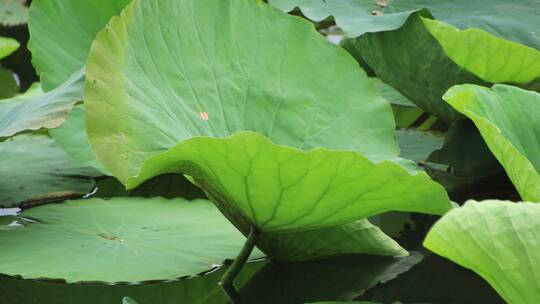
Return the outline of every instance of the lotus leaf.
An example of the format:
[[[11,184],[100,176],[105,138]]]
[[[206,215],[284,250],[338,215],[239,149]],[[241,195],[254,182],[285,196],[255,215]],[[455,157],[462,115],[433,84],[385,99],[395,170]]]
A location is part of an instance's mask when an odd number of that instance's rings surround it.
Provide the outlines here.
[[[540,2],[536,1],[518,0],[510,2],[503,0],[491,0],[469,1],[465,0],[447,1],[415,0],[402,0],[398,1],[384,0],[350,0],[332,1],[310,0],[269,0],[270,3],[285,11],[289,11],[296,7],[300,7],[305,16],[315,21],[320,21],[332,15],[337,23],[351,37],[357,37],[367,33],[391,31],[400,28],[409,16],[423,8],[427,9],[437,19],[461,29],[472,28],[478,28],[486,31],[500,38],[511,40],[540,50],[540,21],[536,13],[540,10]]]
[[[33,93],[28,95],[18,96],[0,102],[0,138],[12,136],[20,132],[28,130],[38,130],[42,128],[53,128],[57,127],[63,123],[70,112],[74,104],[82,99],[84,80],[84,76],[83,71],[79,71],[65,83],[54,90],[47,93]]]
[[[88,167],[79,166],[73,163],[65,152],[49,137],[45,135],[31,135],[23,134],[8,139],[0,144],[0,175],[2,179],[0,186],[0,207],[7,207],[31,200],[45,201],[67,196],[83,195],[91,191],[94,186],[94,177],[100,173]]]
[[[32,61],[33,65],[40,76],[44,91],[49,91],[61,85],[84,66],[92,42],[95,36],[104,26],[112,16],[117,15],[130,0],[86,0],[82,1],[62,0],[34,0],[31,6],[29,22],[30,38],[28,46],[32,53]]]
[[[491,89],[474,85],[462,85],[451,88],[443,97],[454,108],[468,117],[473,121],[493,154],[499,161],[506,171],[511,180],[524,200],[536,202],[540,202],[540,144],[540,126],[538,118],[538,107],[540,103],[540,94],[508,85],[495,85]]]
[[[455,209],[448,213],[432,227],[424,242],[424,246],[436,253],[478,273],[509,303],[538,303],[540,299],[540,283],[537,271],[540,267],[540,232],[540,205],[529,203],[518,203],[492,200],[482,202],[470,201],[460,208]]]
[[[68,282],[89,281],[112,282],[130,282],[174,279],[186,276],[192,276],[211,269],[228,258],[234,258],[244,242],[244,238],[219,212],[210,202],[204,200],[186,201],[182,199],[169,200],[161,198],[115,198],[108,200],[99,199],[73,200],[58,204],[45,205],[24,211],[20,216],[33,220],[22,228],[6,231],[0,231],[0,240],[2,247],[0,254],[0,273],[31,278],[63,279]],[[254,253],[254,257],[261,254]]]
[[[86,122],[91,145],[98,158],[110,172],[130,189],[157,175],[176,172],[190,175],[222,211],[245,235],[253,225],[263,232],[298,233],[321,229],[330,229],[376,214],[394,210],[442,214],[450,208],[448,198],[442,187],[433,182],[424,173],[410,172],[394,162],[382,160],[396,158],[397,148],[393,136],[394,126],[389,104],[378,95],[370,80],[343,50],[331,44],[315,31],[309,22],[282,13],[262,3],[244,0],[218,2],[209,0],[180,2],[167,0],[157,5],[153,2],[136,0],[98,34],[89,56],[85,97]],[[272,251],[262,243],[264,252]]]
[[[106,169],[98,162],[89,144],[84,121],[84,106],[81,104],[73,107],[73,108],[67,117],[65,122],[57,128],[49,130],[49,133],[53,138],[73,159],[77,164],[94,167],[106,175],[110,175]]]

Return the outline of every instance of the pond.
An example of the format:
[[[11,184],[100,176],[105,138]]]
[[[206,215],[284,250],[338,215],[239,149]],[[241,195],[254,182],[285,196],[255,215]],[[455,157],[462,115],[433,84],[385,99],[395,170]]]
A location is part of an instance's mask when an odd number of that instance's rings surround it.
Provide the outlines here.
[[[449,303],[540,304],[540,198],[540,1],[520,0],[399,0],[0,0],[0,304],[32,304],[291,303],[348,304]]]
[[[361,257],[349,257],[316,262],[277,265],[262,261],[248,263],[237,280],[238,292],[244,303],[275,303],[286,304],[307,303],[321,301],[358,299],[380,303],[393,303],[398,301],[405,303],[504,303],[491,287],[475,274],[437,256],[429,255],[422,258],[420,253],[414,253],[412,257],[399,261]],[[221,269],[206,275],[177,281],[128,285],[72,284],[30,280],[23,280],[11,277],[0,276],[0,303],[35,304],[39,303],[56,304],[88,303],[121,304],[124,297],[129,296],[140,304],[227,303],[227,299],[218,282],[224,270]],[[396,279],[392,278],[404,271]]]
[[[236,280],[237,295],[242,303],[277,303],[290,304],[326,301],[343,301],[358,300],[379,303],[505,303],[494,290],[476,274],[434,254],[421,250],[419,244],[431,218],[419,215],[411,217],[405,214],[391,213],[384,217],[372,218],[372,222],[377,222],[390,233],[399,236],[399,241],[410,250],[410,256],[401,258],[387,258],[364,255],[351,255],[294,263],[274,263],[261,258],[247,263]],[[43,280],[26,280],[14,277],[0,276],[0,303],[34,304],[84,304],[89,303],[120,304],[126,296],[140,304],[167,303],[227,303],[227,296],[218,283],[228,266],[223,266],[194,277],[162,282],[148,282],[137,284],[111,284],[83,283],[67,284],[59,281]],[[0,222],[12,228],[23,229],[10,223],[20,210],[16,209],[0,209]]]

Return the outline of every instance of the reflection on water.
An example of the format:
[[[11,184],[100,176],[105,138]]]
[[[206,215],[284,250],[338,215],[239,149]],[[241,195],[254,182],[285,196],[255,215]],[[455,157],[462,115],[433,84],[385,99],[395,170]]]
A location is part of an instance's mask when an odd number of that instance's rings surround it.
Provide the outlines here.
[[[289,304],[295,304],[324,301],[344,301],[359,300],[380,303],[426,303],[449,304],[487,303],[496,304],[504,302],[489,285],[477,275],[434,254],[413,252],[409,257],[396,259],[367,256],[352,256],[298,263],[278,264],[262,261],[248,263],[241,272],[236,282],[237,293],[243,304]],[[124,297],[128,296],[140,304],[200,304],[227,303],[227,299],[218,282],[226,269],[222,268],[205,275],[171,282],[162,282],[128,285],[82,284],[65,284],[61,282],[26,280],[0,275],[0,304],[121,304]],[[398,214],[377,218],[379,224],[389,232],[400,231],[396,236],[402,244],[408,244],[407,248],[420,248],[423,236],[429,227],[429,220],[404,217]],[[0,209],[0,229],[13,229],[12,224],[22,220],[18,215],[19,209]],[[410,225],[413,229],[403,229]]]
[[[67,284],[30,280],[23,280],[10,277],[0,276],[0,304],[7,304],[121,304],[124,297],[128,296],[140,304],[166,304],[191,303],[195,304],[212,303],[226,303],[226,297],[221,288],[217,283],[223,274],[224,268],[206,275],[198,277],[171,282],[166,282],[126,285],[82,284]],[[242,287],[249,278],[263,266],[264,262],[254,262],[247,265],[238,278],[238,285]]]
[[[365,257],[353,256],[336,259],[276,265],[268,264],[255,274],[249,282],[241,289],[240,294],[245,303],[278,303],[282,304],[293,303],[303,303],[320,301],[339,300],[345,301],[352,300],[363,294],[368,289],[381,282],[385,282],[408,270],[423,258],[419,253],[413,253],[410,257],[392,259],[376,257]]]
[[[420,263],[394,280],[376,287],[367,292],[361,299],[384,303],[391,303],[398,301],[405,303],[464,304],[474,304],[485,303],[494,304],[505,303],[488,283],[483,280],[476,274],[436,255],[430,254]]]
[[[422,254],[414,253],[409,257],[398,259],[390,259],[362,256],[354,256],[290,264],[275,264],[264,261],[251,262],[243,269],[237,281],[238,292],[244,304],[255,304],[274,303],[280,304],[338,300],[344,301],[357,299],[382,303],[391,303],[398,300],[404,303],[504,303],[490,287],[476,275],[437,256],[429,255],[422,260]],[[223,304],[227,302],[225,295],[217,283],[225,270],[220,269],[207,275],[178,281],[129,285],[70,284],[18,279],[0,276],[0,304],[120,304],[125,296],[131,297],[140,304],[219,303]]]

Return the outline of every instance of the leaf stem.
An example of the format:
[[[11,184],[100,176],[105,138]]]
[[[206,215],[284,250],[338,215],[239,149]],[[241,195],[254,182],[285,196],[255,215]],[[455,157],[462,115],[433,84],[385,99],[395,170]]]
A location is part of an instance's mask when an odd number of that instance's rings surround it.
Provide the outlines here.
[[[231,293],[231,289],[235,291],[233,285],[234,280],[241,270],[247,261],[251,253],[255,247],[260,233],[256,227],[252,225],[250,228],[250,232],[244,245],[242,249],[237,257],[230,266],[225,273],[221,279],[219,283],[223,288],[229,299],[231,303],[239,304],[239,298],[236,292],[232,292]]]

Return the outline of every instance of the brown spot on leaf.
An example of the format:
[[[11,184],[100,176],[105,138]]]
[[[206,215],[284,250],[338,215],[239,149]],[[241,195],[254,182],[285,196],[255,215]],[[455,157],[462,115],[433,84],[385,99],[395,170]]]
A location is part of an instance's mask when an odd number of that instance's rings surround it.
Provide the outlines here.
[[[209,119],[208,113],[206,112],[201,112],[199,113],[201,120],[206,121],[210,120]]]

